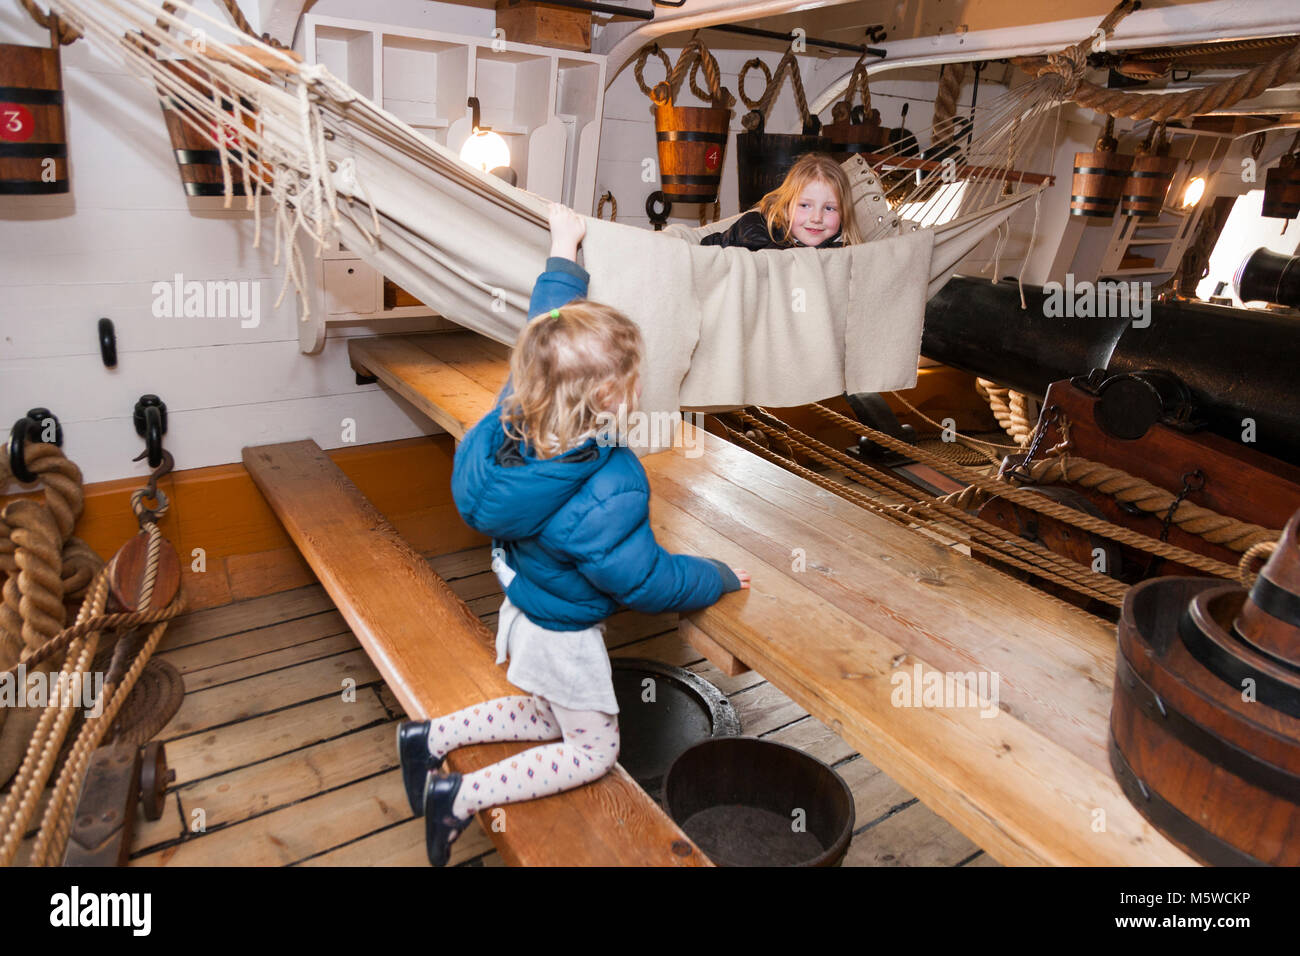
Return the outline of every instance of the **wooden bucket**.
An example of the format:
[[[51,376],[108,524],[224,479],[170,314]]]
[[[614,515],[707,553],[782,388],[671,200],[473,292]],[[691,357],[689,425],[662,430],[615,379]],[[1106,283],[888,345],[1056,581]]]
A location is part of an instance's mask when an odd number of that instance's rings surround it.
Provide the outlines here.
[[[1293,156],[1287,156],[1275,167],[1267,171],[1261,214],[1266,217],[1288,219],[1295,218],[1300,212],[1300,165]]]
[[[59,48],[57,43],[49,48],[0,43],[0,194],[22,195],[68,193],[69,187]]]
[[[731,114],[731,109],[708,107],[680,107],[655,105],[656,135],[662,190],[672,203],[711,203],[717,200]]]
[[[1158,218],[1179,162],[1177,158],[1152,154],[1139,154],[1133,158],[1131,169],[1123,185],[1120,210],[1123,215],[1131,217],[1148,218]]]
[[[841,163],[848,160],[857,153],[882,151],[888,145],[890,130],[880,125],[879,111],[872,109],[869,115],[864,116],[861,107],[857,107],[852,118],[823,126],[822,134],[832,143],[831,154]]]
[[[1129,177],[1134,157],[1111,149],[1075,154],[1070,211],[1071,215],[1109,219],[1114,216]]]
[[[1110,761],[1124,794],[1153,826],[1202,862],[1215,865],[1300,865],[1300,733],[1300,670],[1259,652],[1231,632],[1247,594],[1240,587],[1204,578],[1164,577],[1142,582],[1127,593],[1121,617],[1111,719]]]
[[[219,151],[212,141],[219,135],[225,137],[228,149],[232,196],[245,196],[244,174],[240,164],[243,141],[236,126],[234,103],[228,98],[229,90],[222,88],[222,107],[231,117],[230,124],[222,124],[220,129],[213,128],[211,139],[185,119],[187,115],[195,124],[212,125],[204,117],[195,117],[187,105],[159,87],[160,103],[179,170],[183,187],[188,197],[225,196]],[[188,67],[187,61],[159,61],[171,74],[195,90],[205,99],[211,99],[211,90],[201,78],[202,68]],[[256,118],[251,102],[241,100],[243,126],[251,130],[256,128]],[[200,76],[190,76],[189,72],[198,72]]]
[[[785,134],[768,134],[760,129],[737,134],[738,187],[740,210],[747,210],[757,205],[764,195],[780,186],[789,170],[800,156],[812,152],[831,152],[832,144],[826,137],[819,135]]]

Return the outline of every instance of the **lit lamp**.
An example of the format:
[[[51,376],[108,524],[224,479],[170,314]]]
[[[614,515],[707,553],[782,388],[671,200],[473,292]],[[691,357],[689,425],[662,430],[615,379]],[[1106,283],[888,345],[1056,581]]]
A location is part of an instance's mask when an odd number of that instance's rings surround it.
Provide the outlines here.
[[[1182,207],[1185,208],[1193,207],[1199,203],[1205,191],[1206,185],[1204,178],[1198,176],[1190,181],[1187,185],[1184,191],[1182,201]]]
[[[511,158],[508,146],[503,138],[499,134],[480,124],[480,105],[477,97],[469,97],[469,105],[472,111],[472,133],[461,148],[460,157],[463,161],[484,171],[491,171],[501,167],[509,167]]]

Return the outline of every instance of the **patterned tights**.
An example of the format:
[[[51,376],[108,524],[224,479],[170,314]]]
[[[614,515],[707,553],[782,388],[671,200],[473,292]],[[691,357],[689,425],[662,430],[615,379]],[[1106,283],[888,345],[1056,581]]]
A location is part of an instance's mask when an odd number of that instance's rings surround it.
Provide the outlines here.
[[[451,812],[464,820],[484,808],[547,796],[572,789],[600,778],[614,766],[620,749],[617,716],[590,711],[571,711],[536,696],[508,696],[479,704],[431,721],[428,740],[431,754],[439,758],[457,747],[480,743],[508,741],[548,741],[562,738],[560,743],[536,747],[464,776]]]

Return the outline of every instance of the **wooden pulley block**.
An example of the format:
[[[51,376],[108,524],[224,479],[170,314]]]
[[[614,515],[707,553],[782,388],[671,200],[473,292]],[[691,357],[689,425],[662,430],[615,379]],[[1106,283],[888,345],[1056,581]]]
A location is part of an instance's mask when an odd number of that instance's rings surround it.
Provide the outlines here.
[[[141,531],[119,550],[110,563],[110,586],[113,602],[118,610],[129,612],[140,610],[143,604],[143,588],[148,561],[149,539],[147,532]],[[160,541],[157,570],[150,605],[157,610],[169,605],[178,592],[180,584],[180,571],[179,558],[170,543],[164,537]]]
[[[1050,550],[1086,568],[1095,568],[1111,577],[1120,578],[1123,566],[1123,551],[1115,542],[1082,530],[1000,497],[995,497],[986,502],[978,511],[979,518],[1029,541],[1040,543]],[[1070,488],[1048,485],[1027,488],[1045,497],[1095,518],[1105,518],[1086,496]],[[1092,600],[1063,586],[1052,584],[1042,584],[1043,589],[1081,607],[1087,607]],[[1007,572],[1021,580],[1029,580],[1031,575],[1019,569],[1006,567]],[[975,557],[985,563],[1001,566],[994,558],[977,553]]]
[[[144,746],[141,757],[140,782],[140,798],[143,811],[148,820],[155,821],[162,817],[167,787],[175,778],[175,770],[168,770],[164,746],[160,741],[152,741]]]

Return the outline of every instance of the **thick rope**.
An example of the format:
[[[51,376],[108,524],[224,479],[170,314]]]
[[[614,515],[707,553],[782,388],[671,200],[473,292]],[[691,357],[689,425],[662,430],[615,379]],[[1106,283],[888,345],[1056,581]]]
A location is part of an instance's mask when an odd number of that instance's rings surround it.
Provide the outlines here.
[[[1172,560],[1219,577],[1237,580],[1237,568],[1198,554],[1154,539],[1068,508],[1025,489],[1011,488],[995,479],[973,477],[972,486],[1094,534],[1125,544],[1142,551]],[[883,446],[941,470],[945,464],[943,460],[894,437],[866,426],[819,404],[815,403],[807,407],[819,416]]]
[[[762,100],[763,93],[765,93],[772,80],[772,72],[762,59],[756,57],[745,62],[741,69],[738,80],[738,92],[741,99],[750,109],[756,108]],[[747,93],[745,87],[745,78],[749,71],[756,68],[760,69],[764,76],[763,92],[757,97],[751,98]]]
[[[634,65],[634,77],[640,89],[648,98],[655,99],[652,89],[644,80],[644,69],[649,56],[653,55],[658,57],[663,64],[665,75],[665,81],[672,76],[672,65],[668,56],[654,43],[642,49]]]
[[[603,219],[603,211],[607,201],[610,205],[611,209],[611,213],[609,221],[614,222],[617,216],[617,202],[612,192],[607,190],[599,199],[596,211],[596,218]]]
[[[1110,496],[1121,504],[1134,506],[1147,513],[1164,519],[1177,496],[1162,488],[1117,468],[1070,455],[1039,459],[1028,465],[1029,483],[1039,484],[1069,483]],[[1280,539],[1281,532],[1223,515],[1184,499],[1179,502],[1172,520],[1181,530],[1198,536],[1211,543],[1239,553],[1248,552],[1252,547]],[[964,507],[974,506],[989,497],[982,494],[966,496]],[[956,504],[958,496],[945,496]]]
[[[25,733],[25,753],[0,811],[0,866],[12,863],[58,758],[82,695],[81,689],[103,633],[109,627],[129,629],[140,622],[156,622],[156,627],[121,681],[106,688],[99,702],[106,705],[99,717],[87,717],[58,778],[31,857],[31,864],[57,863],[65,846],[89,760],[131,691],[170,619],[181,612],[184,603],[179,593],[165,609],[152,607],[164,539],[155,521],[169,510],[165,498],[156,509],[145,508],[146,488],[132,494],[131,506],[148,538],[145,569],[140,591],[141,610],[125,614],[106,614],[111,570],[83,542],[69,536],[81,575],[90,556],[98,563],[93,583],[72,627],[62,629],[64,582],[55,568],[64,527],[69,533],[81,511],[80,473],[55,446],[39,444],[24,449],[30,467],[47,477],[46,506],[24,498],[10,502],[3,511],[4,528],[14,547],[5,551],[7,565],[16,568],[5,583],[6,603],[0,613],[10,645],[15,627],[22,643],[18,656],[3,662],[7,673],[15,676],[19,665],[31,671],[66,652],[60,671],[49,679],[54,690],[30,727],[6,720],[6,731]],[[10,590],[19,593],[17,622],[10,618]],[[11,478],[6,467],[0,473],[0,486]],[[50,599],[58,595],[57,610]]]
[[[951,122],[956,114],[957,100],[967,72],[968,63],[946,63],[940,78],[934,106],[932,125],[933,130],[946,130],[947,134],[939,140],[940,144],[950,139],[958,126]]]
[[[844,98],[832,106],[832,119],[834,123],[852,122],[853,100],[855,96],[859,97],[866,123],[878,122],[878,113],[873,121],[871,95],[869,87],[869,80],[865,65],[865,52],[855,66],[845,90]]]
[[[1049,578],[1082,593],[1119,606],[1127,586],[1082,566],[1036,542],[1031,542],[975,516],[927,497],[905,481],[874,468],[837,450],[759,410],[770,421],[762,421],[749,412],[738,413],[742,420],[754,425],[770,437],[798,445],[803,453],[882,493],[900,497],[909,504],[899,510],[937,522],[956,525],[971,537],[966,543],[974,550],[989,554],[1024,571]],[[1037,559],[1038,565],[1026,559]]]
[[[1238,565],[1240,580],[1243,586],[1248,589],[1252,588],[1263,565],[1276,550],[1278,546],[1278,540],[1257,543],[1243,553]]]
[[[689,76],[692,91],[702,100],[709,102],[712,107],[730,109],[736,100],[721,84],[721,74],[716,60],[700,40],[692,39],[684,47],[667,79],[654,87],[650,95],[657,106],[673,107],[683,81]],[[696,82],[695,71],[702,68],[708,85],[707,92],[699,88]]]
[[[82,33],[66,20],[61,18],[54,14],[41,11],[33,0],[20,0],[21,4],[38,24],[42,27],[51,30],[52,38],[57,39],[58,43],[64,45],[70,44],[81,37]]]
[[[1237,76],[1208,87],[1171,94],[1138,94],[1106,89],[1084,79],[1093,42],[1091,35],[1087,40],[1044,58],[1025,58],[1014,61],[1032,75],[1059,74],[1064,80],[1062,95],[1080,105],[1111,116],[1159,122],[1190,117],[1229,107],[1241,100],[1259,95],[1269,88],[1288,82],[1300,71],[1300,42],[1284,50],[1268,62]],[[1133,9],[1130,0],[1125,0],[1108,15],[1099,28],[1108,36],[1112,34],[1115,25]]]
[[[854,503],[915,533],[923,533],[914,526],[914,521],[902,510],[885,505],[841,483],[831,480],[768,449],[731,429],[729,438],[741,446],[826,490]],[[1090,623],[1109,623],[1056,596],[1040,592],[1042,598],[1075,615],[1080,615]],[[970,545],[973,550],[984,550],[982,546],[971,545],[968,541],[945,534],[951,544]],[[994,571],[1024,586],[1024,583],[997,566],[991,566]],[[1030,568],[1032,573],[1041,577],[1046,576],[1040,568]],[[1006,560],[1007,556],[1001,552],[993,552],[999,560]],[[925,531],[944,531],[931,527],[925,527]]]
[[[1035,429],[1035,422],[1030,420],[1027,397],[1011,389],[999,385],[987,379],[976,378],[976,390],[988,403],[992,412],[1000,427],[1023,448],[1027,445]]]
[[[742,125],[748,130],[753,131],[765,122],[772,105],[780,91],[786,75],[790,77],[799,113],[805,126],[811,122],[812,116],[809,110],[800,70],[792,45],[784,54],[753,111],[742,118]]]

